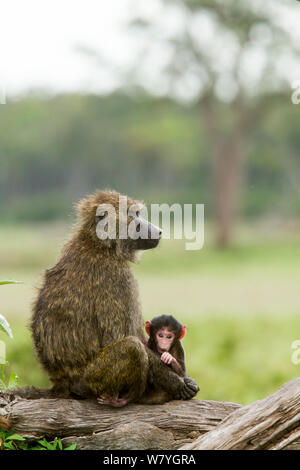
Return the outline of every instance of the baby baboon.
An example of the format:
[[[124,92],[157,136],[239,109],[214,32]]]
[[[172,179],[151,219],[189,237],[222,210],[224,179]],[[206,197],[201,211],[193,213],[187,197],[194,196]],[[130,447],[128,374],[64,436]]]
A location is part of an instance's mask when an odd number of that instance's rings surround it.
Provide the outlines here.
[[[154,318],[151,322],[147,321],[145,325],[146,332],[149,336],[147,346],[157,354],[164,363],[169,365],[178,375],[183,377],[186,375],[186,371],[184,357],[184,350],[182,346],[181,341],[185,335],[186,331],[186,327],[184,326],[171,315],[162,315]]]
[[[138,401],[145,391],[147,384],[166,391],[172,397],[182,399],[192,398],[198,392],[198,386],[192,379],[180,377],[157,357],[155,353],[146,347],[137,283],[129,264],[136,260],[138,251],[153,248],[158,245],[161,234],[160,229],[141,218],[139,212],[143,205],[114,191],[100,191],[80,201],[77,206],[78,222],[71,240],[64,246],[61,258],[55,266],[46,270],[43,283],[34,306],[31,327],[34,342],[39,359],[53,382],[52,395],[63,397],[74,396],[87,397],[91,396],[100,397],[104,403],[114,406],[122,406],[129,402]],[[119,236],[103,239],[96,232],[96,227],[109,215],[108,205],[116,210],[116,233],[119,233],[119,227],[133,225],[142,232],[147,232],[151,237],[124,238]],[[120,209],[125,200],[125,217]],[[102,212],[96,209],[100,206],[106,208]],[[135,209],[133,215],[132,205]]]
[[[162,315],[156,317],[150,321],[146,322],[145,327],[146,331],[149,336],[147,346],[160,357],[161,361],[168,365],[173,371],[181,377],[187,377],[186,372],[184,354],[184,350],[182,346],[181,341],[185,335],[186,331],[186,327],[184,326],[171,315]],[[156,404],[163,403],[172,399],[173,397],[165,391],[152,386],[147,385],[146,392],[139,402],[150,404]]]

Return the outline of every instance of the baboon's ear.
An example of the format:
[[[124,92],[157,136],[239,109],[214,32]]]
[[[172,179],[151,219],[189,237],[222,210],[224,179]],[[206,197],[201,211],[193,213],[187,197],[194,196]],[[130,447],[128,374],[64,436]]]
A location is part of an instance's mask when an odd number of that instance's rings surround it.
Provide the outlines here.
[[[145,324],[145,329],[148,335],[150,336],[150,331],[151,323],[150,321],[146,321]]]
[[[96,212],[99,204],[93,200],[92,196],[89,197],[81,199],[78,203],[75,204],[75,208],[77,215],[81,220],[86,221],[90,219]]]
[[[182,328],[179,338],[179,340],[183,339],[184,335],[185,337],[186,331],[186,327],[185,324]]]

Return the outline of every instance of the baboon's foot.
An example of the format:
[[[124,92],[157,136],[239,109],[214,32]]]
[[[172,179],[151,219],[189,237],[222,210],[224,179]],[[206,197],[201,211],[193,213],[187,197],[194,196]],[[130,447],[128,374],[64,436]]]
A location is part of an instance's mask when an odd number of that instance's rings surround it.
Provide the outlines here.
[[[184,378],[185,387],[184,388],[182,391],[182,399],[187,400],[192,398],[198,393],[200,389],[196,382],[190,377],[188,377],[188,376]]]
[[[118,396],[111,398],[101,396],[97,398],[97,402],[102,405],[106,405],[114,407],[121,407],[125,406],[128,402],[128,400],[124,398],[119,398]]]
[[[174,396],[174,399],[179,400],[187,400],[191,399],[198,393],[200,389],[198,385],[196,383],[191,377],[188,376],[184,378],[184,386],[178,395]]]

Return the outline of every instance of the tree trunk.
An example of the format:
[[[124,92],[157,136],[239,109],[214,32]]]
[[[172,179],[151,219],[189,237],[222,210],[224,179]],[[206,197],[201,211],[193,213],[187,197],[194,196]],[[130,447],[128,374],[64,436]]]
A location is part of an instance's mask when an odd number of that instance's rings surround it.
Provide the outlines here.
[[[214,147],[213,164],[212,162],[213,172],[214,211],[216,226],[216,243],[219,248],[224,248],[230,244],[232,238],[232,234],[238,212],[238,207],[241,191],[241,184],[243,169],[243,155],[244,149],[241,137],[237,135],[233,135],[231,141],[218,142]]]
[[[185,401],[174,401],[161,405],[129,405],[120,409],[114,409],[107,406],[99,406],[95,400],[51,399],[25,399],[18,397],[18,391],[0,393],[0,427],[10,429],[31,441],[45,436],[49,439],[60,437],[65,444],[76,443],[78,449],[121,450],[217,449],[300,449],[300,379],[296,379],[283,386],[280,390],[269,397],[244,407],[233,403],[195,400]]]
[[[224,117],[225,111],[220,108],[212,96],[208,95],[201,103],[201,111],[204,111],[204,118],[209,149],[211,153],[212,169],[213,214],[216,225],[216,245],[220,248],[224,248],[230,244],[232,237],[233,229],[238,215],[244,171],[247,140],[252,130],[253,124],[253,112],[246,108],[238,101],[226,106],[230,107],[230,115],[234,122],[228,127],[221,121]]]

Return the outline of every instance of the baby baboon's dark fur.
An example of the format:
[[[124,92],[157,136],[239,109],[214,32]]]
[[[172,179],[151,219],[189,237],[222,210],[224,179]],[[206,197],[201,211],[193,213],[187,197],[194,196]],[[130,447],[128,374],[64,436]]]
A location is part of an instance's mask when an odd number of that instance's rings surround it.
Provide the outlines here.
[[[179,338],[183,327],[183,325],[171,315],[159,315],[151,320],[150,327],[150,336],[147,345],[151,350],[155,352],[160,357],[161,354],[157,351],[157,346],[155,338],[155,335],[158,330],[164,327],[166,327],[175,334],[175,337],[171,348],[168,352],[175,358],[180,365],[180,371],[177,371],[177,374],[183,377],[187,376],[186,372],[185,361],[185,356],[183,347]]]
[[[61,397],[78,396],[82,397],[99,396],[124,396],[130,401],[138,401],[145,390],[147,382],[161,388],[174,398],[190,398],[197,393],[197,386],[191,379],[187,380],[181,378],[160,361],[158,357],[146,347],[137,283],[130,266],[130,261],[135,261],[137,250],[151,248],[158,244],[158,240],[142,240],[150,246],[141,246],[140,240],[100,240],[96,233],[96,210],[99,204],[112,204],[116,209],[117,217],[119,206],[119,193],[112,191],[100,191],[82,200],[77,204],[78,223],[72,238],[64,247],[61,258],[56,265],[45,272],[44,281],[34,305],[31,326],[32,333],[38,357],[53,383],[52,395]],[[138,203],[128,197],[128,207]]]
[[[152,319],[150,323],[150,336],[147,345],[160,359],[161,354],[157,351],[157,343],[155,337],[156,332],[164,327],[168,327],[175,335],[175,337],[169,352],[177,361],[179,363],[180,367],[176,372],[179,376],[189,378],[186,373],[184,349],[179,338],[182,328],[182,324],[170,315],[161,315]],[[147,404],[161,404],[166,402],[172,400],[173,396],[164,390],[148,383],[144,394],[139,401],[140,403]]]

